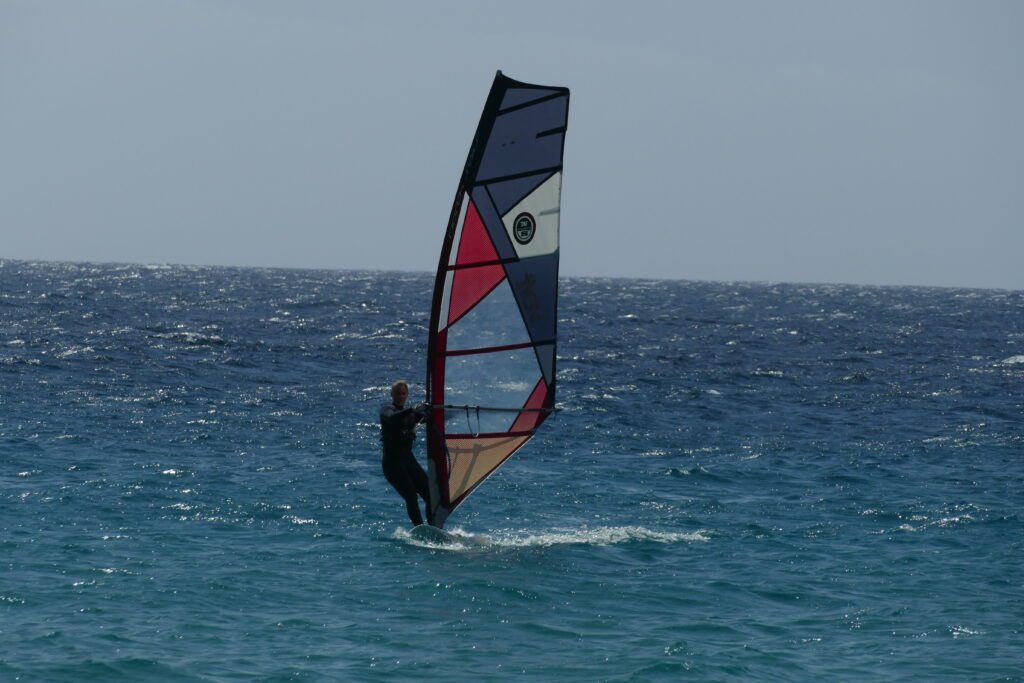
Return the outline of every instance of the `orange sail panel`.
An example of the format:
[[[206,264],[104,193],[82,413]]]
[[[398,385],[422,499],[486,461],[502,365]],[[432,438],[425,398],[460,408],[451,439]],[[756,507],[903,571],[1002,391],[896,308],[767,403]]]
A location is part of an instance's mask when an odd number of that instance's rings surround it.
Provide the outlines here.
[[[498,437],[479,438],[448,437],[446,441],[450,464],[449,485],[449,494],[453,500],[460,500],[489,475],[530,438],[526,436],[513,437],[502,436]]]

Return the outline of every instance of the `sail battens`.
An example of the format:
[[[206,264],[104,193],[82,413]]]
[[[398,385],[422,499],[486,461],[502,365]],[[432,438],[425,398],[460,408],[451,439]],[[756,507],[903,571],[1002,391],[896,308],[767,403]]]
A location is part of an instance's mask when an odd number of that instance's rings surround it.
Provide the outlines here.
[[[554,339],[534,342],[533,341],[495,346],[453,350],[446,351],[444,355],[449,357],[458,356],[483,354],[522,349],[527,348],[532,348],[538,346],[554,344]]]
[[[512,258],[496,259],[472,263],[466,263],[450,265],[447,268],[448,271],[452,271],[472,268],[476,268],[497,265],[502,265],[514,262],[519,260],[517,256]]]
[[[427,439],[430,504],[434,523],[439,526],[478,486],[529,441],[554,408],[557,329],[557,285],[562,159],[568,112],[569,89],[521,83],[498,73],[492,84],[463,170],[444,235],[435,283],[428,342],[426,390],[429,406]]]
[[[557,412],[562,409],[552,407],[548,408],[510,407],[496,407],[465,405],[448,404],[438,406],[431,406],[432,409],[442,408],[450,411],[509,412],[514,413],[527,412],[546,413]]]
[[[493,439],[506,438],[513,438],[530,437],[535,433],[532,429],[527,431],[486,432],[480,433],[451,433],[446,435],[446,439],[453,440]]]
[[[534,106],[562,97],[568,97],[568,90],[556,92],[525,102],[506,107],[498,111],[499,116],[515,112],[528,107]]]
[[[535,137],[538,138],[544,137],[561,133],[564,133],[567,129],[566,125],[558,127],[536,133]]]
[[[535,170],[496,176],[476,181],[471,185],[473,187],[523,178],[538,174],[559,171],[562,167],[559,165],[556,166],[541,168]]]

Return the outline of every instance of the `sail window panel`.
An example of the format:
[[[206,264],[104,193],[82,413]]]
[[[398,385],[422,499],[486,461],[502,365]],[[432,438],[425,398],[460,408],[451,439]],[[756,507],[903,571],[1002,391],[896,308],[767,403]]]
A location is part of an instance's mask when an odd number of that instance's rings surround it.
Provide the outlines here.
[[[504,280],[473,308],[448,329],[447,347],[449,351],[495,347],[530,342],[530,337],[508,281]]]
[[[460,408],[447,409],[445,415],[445,433],[491,433],[508,431],[517,416],[516,412],[475,411],[476,407],[517,409],[526,404],[540,377],[540,370],[532,347],[515,350],[448,357],[445,370],[445,404],[459,406],[470,406],[468,410]]]
[[[451,270],[446,273],[442,297],[440,304],[438,320],[438,332],[444,330],[447,324],[449,314],[451,290],[452,286],[454,273]]]

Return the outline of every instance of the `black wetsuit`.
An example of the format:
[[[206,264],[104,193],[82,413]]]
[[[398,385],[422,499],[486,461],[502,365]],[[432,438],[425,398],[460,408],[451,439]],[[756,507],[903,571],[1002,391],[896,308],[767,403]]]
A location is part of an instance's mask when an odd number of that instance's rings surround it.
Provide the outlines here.
[[[383,449],[382,468],[386,479],[404,498],[410,520],[415,525],[423,525],[423,518],[420,513],[417,494],[425,500],[429,518],[429,504],[428,477],[412,453],[412,446],[415,440],[415,425],[425,419],[425,413],[415,408],[407,408],[400,410],[392,404],[386,404],[380,409],[381,438]]]

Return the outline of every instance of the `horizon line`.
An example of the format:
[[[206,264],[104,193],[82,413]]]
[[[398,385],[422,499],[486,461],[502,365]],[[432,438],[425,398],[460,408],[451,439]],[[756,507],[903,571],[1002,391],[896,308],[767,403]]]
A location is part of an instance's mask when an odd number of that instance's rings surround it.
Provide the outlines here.
[[[758,280],[730,279],[716,280],[695,278],[592,275],[560,275],[558,279],[594,279],[655,282],[685,282],[711,284],[736,284],[770,286],[783,285],[849,287],[892,289],[897,288],[1011,292],[1024,292],[1024,288],[946,285],[892,284],[812,281],[808,280]],[[337,272],[378,273],[399,273],[432,276],[434,271],[398,269],[372,269],[336,268],[312,266],[277,266],[255,265],[201,264],[167,262],[95,261],[82,260],[42,259],[11,258],[0,256],[0,267],[8,263],[139,267],[138,268],[198,268],[221,269]]]

